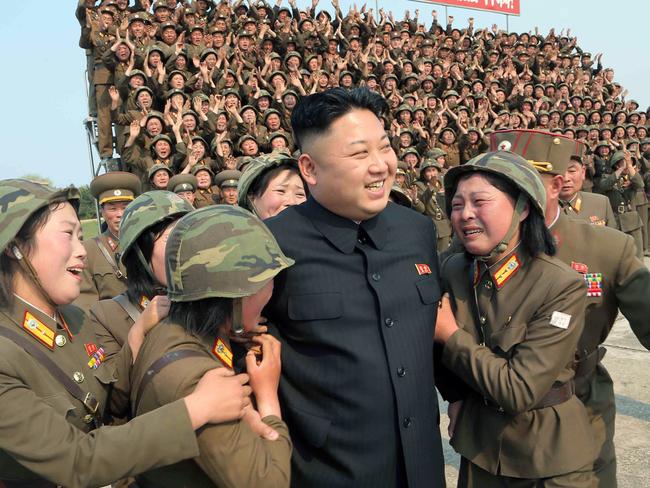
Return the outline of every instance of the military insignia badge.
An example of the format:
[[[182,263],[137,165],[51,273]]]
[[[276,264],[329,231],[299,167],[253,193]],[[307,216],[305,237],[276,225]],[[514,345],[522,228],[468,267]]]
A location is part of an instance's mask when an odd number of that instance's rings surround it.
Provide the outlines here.
[[[98,368],[104,360],[105,358],[105,352],[103,348],[99,347],[95,352],[90,359],[88,363],[88,366],[93,370]]]
[[[602,219],[597,216],[593,215],[595,216],[590,216],[590,223],[593,225],[597,225],[602,226],[606,225],[606,222]]]
[[[217,338],[213,346],[212,351],[213,353],[226,367],[231,368],[233,367],[233,354],[229,347],[223,342],[221,338]]]
[[[603,293],[603,277],[602,273],[587,273],[583,275],[585,280],[588,286],[587,297],[601,297]]]
[[[37,319],[34,315],[26,311],[24,316],[23,325],[23,329],[49,348],[54,350],[55,338],[55,332]]]
[[[142,309],[144,309],[149,305],[150,301],[145,295],[141,296],[139,304]]]
[[[85,343],[84,345],[86,352],[89,357],[92,357],[95,352],[97,351],[98,347],[93,343]]]
[[[512,255],[494,274],[494,280],[496,284],[499,289],[515,274],[520,267],[520,263],[516,255]]]
[[[588,271],[588,266],[585,264],[572,261],[571,264],[571,268],[578,272],[579,273],[585,275]]]
[[[431,274],[432,272],[430,268],[427,264],[415,264],[416,269],[419,275],[427,274]]]

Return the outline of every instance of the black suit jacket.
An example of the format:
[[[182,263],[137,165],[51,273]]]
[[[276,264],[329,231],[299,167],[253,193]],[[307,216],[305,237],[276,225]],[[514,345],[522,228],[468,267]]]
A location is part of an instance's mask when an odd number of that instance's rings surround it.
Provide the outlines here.
[[[409,209],[390,203],[382,213],[360,225],[331,213],[311,198],[302,205],[291,207],[266,222],[286,254],[297,263],[276,277],[273,297],[265,312],[270,321],[278,325],[272,331],[282,342],[282,375],[279,395],[294,444],[292,485],[299,487],[444,487],[444,466],[439,429],[439,416],[433,376],[433,332],[440,295],[435,229],[431,220]]]

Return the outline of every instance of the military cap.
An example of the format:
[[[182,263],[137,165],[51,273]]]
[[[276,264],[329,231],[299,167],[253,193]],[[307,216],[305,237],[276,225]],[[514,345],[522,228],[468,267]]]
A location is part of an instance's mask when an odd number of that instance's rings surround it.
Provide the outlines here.
[[[650,144],[650,137],[645,137],[647,138],[642,139],[640,142],[641,145]]]
[[[152,10],[155,12],[157,10],[161,8],[164,8],[168,10],[171,10],[169,6],[163,1],[156,1],[153,6]]]
[[[157,111],[148,111],[146,118],[145,119],[145,125],[147,124],[150,119],[155,118],[159,119],[162,123],[164,127],[165,122],[163,114]]]
[[[412,154],[420,158],[420,155],[417,150],[413,147],[408,147],[402,151],[400,155],[400,159],[404,159],[405,156],[409,154]]]
[[[129,22],[128,20],[129,25],[134,22],[136,21],[140,21],[146,24],[150,24],[151,22],[147,13],[145,12],[136,12],[129,17]]]
[[[210,167],[210,166],[203,164],[196,164],[191,170],[191,174],[195,176],[200,171],[206,171],[210,174],[213,179],[214,177],[214,172]]]
[[[134,94],[136,100],[140,94],[140,93],[145,92],[149,93],[149,94],[153,99],[154,95],[153,90],[147,86],[142,86],[137,88]]]
[[[218,55],[217,51],[212,48],[206,48],[201,52],[200,59],[201,61],[205,60],[205,59],[208,55],[212,54],[217,57],[218,57]]]
[[[490,137],[490,150],[496,150],[513,152],[523,157],[529,162],[541,173],[564,175],[569,167],[571,155],[580,154],[584,151],[582,142],[555,133],[533,130],[505,130],[492,133]]]
[[[270,81],[276,76],[280,76],[286,81],[284,82],[288,82],[288,79],[286,74],[282,71],[276,70],[277,71],[273,71],[269,76],[269,81]]]
[[[178,26],[173,22],[168,21],[163,23],[160,26],[160,32],[161,32],[166,29],[171,28],[177,31]]]
[[[447,215],[451,215],[451,202],[461,175],[472,172],[484,172],[497,175],[511,182],[528,197],[535,209],[544,217],[546,209],[546,191],[543,183],[535,166],[518,154],[505,150],[499,150],[478,155],[462,165],[451,168],[445,176],[444,183]],[[514,132],[516,131],[502,131],[504,132]],[[502,132],[498,131],[492,135]]]
[[[436,156],[431,156],[426,159],[421,163],[420,168],[420,173],[422,174],[424,170],[430,167],[434,167],[440,171],[442,171],[444,166],[437,161],[437,157],[441,156],[441,154],[440,154]],[[445,156],[447,154],[440,150],[442,152],[443,152]]]
[[[232,187],[237,187],[239,180],[242,176],[242,172],[237,170],[226,170],[218,173],[214,180],[215,184],[221,188]]]
[[[398,165],[397,167],[396,174],[407,175],[407,171],[409,170],[408,164],[406,162],[402,161],[398,161]]]
[[[250,38],[254,37],[254,34],[252,34],[245,30],[241,30],[237,33],[237,37],[239,38],[246,37],[250,37]]]
[[[599,140],[595,147],[596,150],[601,147],[605,147],[610,148],[610,146],[608,142],[606,141],[601,140],[600,142]]]
[[[133,173],[119,171],[115,171],[100,175],[94,178],[90,184],[90,192],[98,201],[100,205],[111,202],[122,201],[132,201],[141,192],[141,186],[139,178]]]
[[[294,261],[284,255],[272,234],[259,218],[243,208],[229,205],[213,205],[187,214],[179,220],[169,236],[166,248],[166,274],[168,286],[168,294],[172,302],[188,302],[216,297],[237,298],[253,295],[262,289],[276,274],[292,265]],[[241,329],[241,303],[236,301],[233,308],[233,329]]]
[[[247,104],[247,105],[242,106],[239,111],[239,113],[240,115],[244,113],[244,111],[249,110],[251,110],[257,114],[258,112],[257,108],[251,105]]]
[[[616,150],[612,155],[610,159],[609,164],[610,168],[613,169],[620,161],[625,159],[625,152],[621,150]]]
[[[152,180],[151,179],[158,171],[163,170],[167,171],[170,177],[174,176],[173,175],[171,168],[166,165],[162,163],[155,163],[148,171],[148,180]]]
[[[223,91],[222,94],[224,98],[228,96],[229,95],[234,95],[241,100],[241,96],[238,90],[233,88],[230,88]]]
[[[443,99],[447,98],[451,96],[455,96],[457,97],[460,95],[454,90],[447,90],[443,95]]]
[[[187,191],[194,192],[198,188],[196,177],[191,174],[177,174],[170,179],[166,190],[178,193]]]
[[[135,76],[140,76],[144,79],[146,80],[147,78],[146,74],[141,70],[137,69],[135,69],[131,71],[127,77],[130,79],[131,78]]]
[[[285,59],[285,63],[289,58],[293,57],[296,57],[302,60],[303,55],[296,51],[289,51],[285,56],[284,61]]]
[[[161,190],[154,190],[142,194],[129,204],[124,211],[120,224],[120,239],[118,251],[118,259],[124,263],[123,258],[146,230],[171,217],[181,217],[195,209],[184,199],[172,192]],[[157,166],[162,166],[167,169],[164,165],[154,165],[152,169]]]
[[[105,13],[110,15],[113,17],[115,17],[116,12],[112,9],[105,6],[104,6],[98,11],[101,13]]]
[[[2,227],[0,231],[0,252],[3,252],[14,239],[28,219],[37,211],[56,201],[69,201],[78,210],[80,195],[78,190],[72,186],[59,190],[38,182],[25,179],[7,179],[0,181],[0,200],[4,203],[0,207],[0,217],[2,221]]]
[[[186,82],[188,78],[186,73],[184,71],[178,70],[174,70],[170,72],[168,76],[168,80],[171,80],[175,75],[179,75],[183,77]]]
[[[390,191],[390,196],[395,204],[404,206],[408,208],[412,208],[412,202],[410,198],[402,188],[398,184],[393,184]]]
[[[168,99],[177,94],[183,96],[184,100],[189,98],[188,96],[183,90],[174,88],[170,90],[165,94],[165,98]]]
[[[346,70],[343,70],[339,75],[339,80],[341,80],[344,76],[348,76],[353,77],[353,75],[350,71]]]
[[[266,110],[263,115],[263,120],[265,123],[267,119],[270,115],[275,114],[281,117],[281,113],[277,110],[272,108],[270,108]]]
[[[428,151],[427,151],[426,155],[425,155],[427,159],[431,158],[432,159],[436,159],[441,156],[447,157],[447,152],[440,148],[435,147]]]
[[[195,31],[198,30],[202,32],[204,32],[204,29],[202,25],[198,24],[193,24],[195,25],[190,26],[188,30],[190,34]]]
[[[173,148],[173,144],[171,139],[168,135],[164,134],[159,134],[152,139],[151,146],[153,147],[160,141],[164,141],[168,143]]]
[[[275,131],[269,134],[268,138],[270,142],[276,138],[280,137],[284,138],[287,142],[288,144],[289,140],[287,133],[281,130],[279,131]]]
[[[286,89],[282,94],[281,98],[284,99],[286,96],[291,95],[292,95],[297,98],[299,97],[298,93],[295,90],[291,89]]]
[[[249,191],[254,185],[256,181],[268,171],[285,164],[298,168],[298,161],[285,152],[275,152],[270,154],[266,154],[252,159],[246,168],[240,176],[238,180],[238,202],[240,206],[249,210],[254,211],[253,207],[250,203],[248,196]]]
[[[244,142],[248,140],[252,140],[256,142],[257,144],[257,139],[253,136],[250,134],[245,134],[239,138],[237,142],[237,148],[241,150],[241,146]]]

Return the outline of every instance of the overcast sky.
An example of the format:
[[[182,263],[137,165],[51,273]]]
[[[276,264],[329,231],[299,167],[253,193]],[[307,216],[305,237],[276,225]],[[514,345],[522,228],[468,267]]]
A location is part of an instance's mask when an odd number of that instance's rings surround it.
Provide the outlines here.
[[[4,46],[4,66],[0,81],[0,91],[2,103],[0,119],[0,174],[2,178],[17,177],[30,173],[49,177],[56,185],[87,184],[91,178],[87,141],[82,125],[87,109],[84,81],[85,54],[78,46],[80,28],[74,15],[76,1],[54,1],[20,0],[4,10],[0,22],[0,45]],[[595,54],[603,51],[603,65],[615,68],[615,79],[629,90],[630,94],[645,110],[650,104],[650,91],[647,87],[650,74],[649,44],[646,24],[650,15],[650,2],[637,0],[612,2],[587,0],[521,0],[522,16],[509,18],[510,31],[532,31],[536,25],[544,35],[552,26],[558,31],[570,27],[582,48]],[[399,0],[370,2],[367,6],[392,9],[396,18],[400,18],[405,10],[420,8],[420,17],[429,25],[434,7],[442,20],[445,12],[444,6],[423,2]],[[497,23],[500,28],[506,27],[506,16],[450,7],[447,12],[455,17],[454,25],[466,26],[468,17],[473,16],[477,28]],[[342,10],[346,11],[351,2],[341,0]],[[299,7],[307,6],[310,1],[298,0]],[[322,7],[331,9],[331,3],[321,3]]]

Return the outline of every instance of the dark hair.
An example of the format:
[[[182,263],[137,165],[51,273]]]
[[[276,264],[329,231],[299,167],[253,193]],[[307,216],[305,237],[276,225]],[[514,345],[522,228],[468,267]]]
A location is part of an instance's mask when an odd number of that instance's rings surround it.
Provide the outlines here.
[[[170,321],[183,326],[188,332],[197,336],[205,338],[213,338],[216,329],[232,317],[233,305],[233,299],[220,297],[216,297],[187,302],[172,302],[168,316]]]
[[[307,194],[307,185],[302,178],[299,168],[295,162],[286,161],[276,167],[264,172],[258,177],[254,181],[250,188],[248,193],[250,197],[259,198],[265,193],[272,179],[276,177],[280,173],[286,170],[288,170],[300,177]]]
[[[49,219],[53,211],[57,209],[68,200],[63,197],[55,197],[51,203],[35,211],[24,223],[12,241],[8,244],[6,248],[0,251],[0,307],[9,307],[13,302],[13,278],[19,266],[16,260],[13,256],[8,255],[5,251],[15,245],[19,248],[22,254],[26,256],[30,255],[32,251],[36,232],[45,226]],[[78,200],[69,201],[77,213],[79,206]]]
[[[292,112],[291,121],[294,137],[297,146],[302,150],[306,139],[315,135],[327,132],[332,123],[354,109],[367,109],[380,118],[388,109],[387,101],[382,97],[366,88],[357,88],[350,90],[338,87],[320,93],[316,93],[300,99]]]
[[[525,220],[521,223],[520,237],[521,245],[525,251],[529,255],[534,257],[542,253],[552,256],[556,254],[556,245],[554,239],[546,225],[544,217],[537,209],[529,197],[529,214]],[[492,173],[483,172],[479,173],[492,185],[499,190],[508,195],[516,202],[521,192],[521,190],[508,180]],[[473,172],[469,172],[459,178],[458,182],[477,173]]]
[[[178,218],[176,217],[168,217],[145,230],[139,237],[134,244],[122,258],[128,278],[127,296],[132,303],[139,303],[142,296],[150,298],[157,294],[157,289],[161,287],[145,269],[135,251],[135,245],[139,247],[142,254],[147,262],[150,262],[155,242],[168,226]]]

